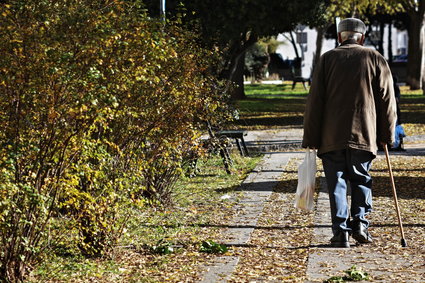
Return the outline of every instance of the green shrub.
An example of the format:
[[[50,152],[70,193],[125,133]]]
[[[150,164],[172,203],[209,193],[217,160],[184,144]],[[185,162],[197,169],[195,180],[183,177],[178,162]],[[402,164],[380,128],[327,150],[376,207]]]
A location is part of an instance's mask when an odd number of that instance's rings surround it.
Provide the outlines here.
[[[120,215],[120,207],[131,204],[142,205],[151,202],[165,203],[171,201],[171,191],[185,157],[198,149],[197,140],[203,120],[218,121],[227,117],[226,96],[222,92],[221,83],[209,74],[208,67],[216,53],[201,49],[196,42],[196,36],[171,23],[165,26],[143,14],[140,4],[108,0],[85,0],[65,1],[30,0],[26,1],[5,1],[9,4],[0,4],[0,118],[0,277],[12,281],[21,280],[43,251],[54,245],[57,233],[49,234],[52,218],[66,215],[67,224],[78,231],[77,245],[86,256],[99,256],[115,243],[125,224],[125,216]]]
[[[245,63],[244,67],[246,72],[247,72],[251,75],[253,82],[260,81],[264,78],[267,68],[268,64],[270,60],[269,55],[267,51],[267,46],[262,42],[258,42],[253,45],[247,49],[245,56]]]

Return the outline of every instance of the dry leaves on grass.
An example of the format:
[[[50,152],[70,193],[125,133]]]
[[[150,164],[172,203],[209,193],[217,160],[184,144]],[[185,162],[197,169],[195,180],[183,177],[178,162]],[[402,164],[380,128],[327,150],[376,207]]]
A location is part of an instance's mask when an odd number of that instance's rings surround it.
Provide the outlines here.
[[[232,277],[231,282],[271,281],[282,282],[302,282],[305,280],[306,264],[308,257],[308,249],[311,241],[313,220],[314,212],[306,212],[293,208],[295,190],[297,185],[297,176],[296,172],[300,160],[292,159],[284,169],[286,172],[269,200],[266,204],[262,214],[247,246],[235,248],[234,254],[241,257],[236,271]]]
[[[404,129],[407,137],[419,135],[424,135],[425,131],[425,125],[423,124],[410,123],[406,123],[402,125]],[[419,142],[423,142],[421,141],[416,141]]]

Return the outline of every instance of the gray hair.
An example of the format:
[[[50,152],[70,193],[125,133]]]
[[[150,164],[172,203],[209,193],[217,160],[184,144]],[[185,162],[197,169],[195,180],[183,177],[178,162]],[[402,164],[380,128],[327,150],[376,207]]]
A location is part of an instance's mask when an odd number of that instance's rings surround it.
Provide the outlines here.
[[[344,32],[340,32],[341,36],[341,38],[342,42],[349,39],[353,39],[357,41],[358,41],[362,38],[363,34],[358,32],[346,31],[342,31]]]

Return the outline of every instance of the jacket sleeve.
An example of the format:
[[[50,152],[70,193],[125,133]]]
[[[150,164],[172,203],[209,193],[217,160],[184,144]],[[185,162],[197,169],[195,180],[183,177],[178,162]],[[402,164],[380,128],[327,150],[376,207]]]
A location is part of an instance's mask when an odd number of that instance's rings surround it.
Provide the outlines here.
[[[304,115],[304,121],[303,125],[304,131],[303,136],[302,147],[319,148],[321,144],[321,135],[324,105],[326,87],[325,74],[324,70],[325,60],[324,56],[322,56],[314,72],[309,94],[307,98],[306,107]]]
[[[377,89],[375,95],[376,106],[377,116],[377,142],[390,143],[390,144],[394,143],[395,139],[395,131],[397,115],[396,108],[396,101],[395,97],[393,80],[391,72],[389,67],[386,61],[383,57],[380,57],[378,67],[379,65],[377,76]]]

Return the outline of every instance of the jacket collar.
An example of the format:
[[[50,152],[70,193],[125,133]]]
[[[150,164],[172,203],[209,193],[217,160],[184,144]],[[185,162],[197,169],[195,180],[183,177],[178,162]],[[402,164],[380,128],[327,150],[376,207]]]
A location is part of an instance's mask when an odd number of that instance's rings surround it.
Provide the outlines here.
[[[342,42],[340,46],[342,46],[350,44],[358,44],[356,40],[354,39],[349,39],[345,40],[344,42]]]

